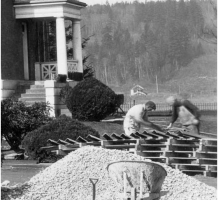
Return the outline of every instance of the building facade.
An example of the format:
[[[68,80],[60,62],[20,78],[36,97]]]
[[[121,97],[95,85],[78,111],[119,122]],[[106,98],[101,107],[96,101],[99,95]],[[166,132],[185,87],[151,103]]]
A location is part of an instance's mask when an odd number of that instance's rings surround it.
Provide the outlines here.
[[[1,91],[2,89],[1,99],[9,97],[13,94],[20,82],[51,81],[59,74],[68,76],[71,73],[83,73],[81,30],[80,24],[81,18],[81,9],[87,6],[85,3],[74,0],[1,0],[2,9],[1,28],[2,32],[1,37]],[[68,52],[66,41],[66,26],[70,25],[71,27],[72,52]],[[51,84],[55,87],[54,83]]]

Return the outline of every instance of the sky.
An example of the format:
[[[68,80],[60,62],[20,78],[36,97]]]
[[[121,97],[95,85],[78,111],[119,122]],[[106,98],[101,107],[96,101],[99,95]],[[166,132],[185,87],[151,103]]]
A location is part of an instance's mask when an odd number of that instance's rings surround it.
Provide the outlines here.
[[[107,0],[80,0],[78,1],[83,2],[86,3],[89,7],[89,5],[100,4],[105,4]],[[134,0],[108,0],[109,4],[115,4],[117,2],[134,2]],[[138,2],[145,2],[145,0],[138,0]]]

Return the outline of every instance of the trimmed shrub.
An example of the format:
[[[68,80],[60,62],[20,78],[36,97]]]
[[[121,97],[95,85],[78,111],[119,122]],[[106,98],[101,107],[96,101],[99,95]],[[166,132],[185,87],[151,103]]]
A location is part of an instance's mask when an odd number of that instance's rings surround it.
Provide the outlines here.
[[[45,125],[27,134],[22,142],[22,144],[25,149],[26,154],[31,158],[36,159],[37,155],[37,152],[40,152],[40,147],[46,146],[48,138],[56,141],[60,139],[65,140],[68,138],[75,140],[80,136],[84,138],[85,138],[90,134],[94,136],[100,137],[97,131],[88,126],[86,126],[80,122],[72,119],[71,118],[64,115],[61,116],[52,120],[52,121]]]
[[[83,80],[83,73],[79,72],[68,72],[68,78],[75,81],[79,81]]]
[[[92,77],[90,77],[80,82],[69,92],[65,102],[67,107],[70,111],[72,114],[72,118],[84,121],[99,121],[103,119],[109,115],[115,112],[118,106],[120,106],[120,101],[118,101],[118,95],[117,95],[107,86],[98,80]]]
[[[66,104],[66,100],[68,96],[69,96],[73,89],[73,88],[68,85],[64,86],[61,90],[60,93],[59,97],[60,95],[60,99],[62,103]]]
[[[42,102],[38,103],[34,103],[33,105],[27,105],[23,102],[22,101],[18,101],[8,98],[10,99],[6,99],[1,102],[1,126],[2,138],[3,136],[14,151],[19,150],[19,146],[21,142],[27,133],[45,124],[52,119],[49,117],[49,113],[50,107],[47,103]]]

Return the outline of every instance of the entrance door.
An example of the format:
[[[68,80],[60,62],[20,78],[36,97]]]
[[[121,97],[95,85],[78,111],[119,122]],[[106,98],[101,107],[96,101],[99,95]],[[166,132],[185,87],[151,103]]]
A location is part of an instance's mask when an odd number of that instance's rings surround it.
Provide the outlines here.
[[[27,33],[27,25],[24,21],[22,24],[23,41],[23,52],[24,68],[24,78],[25,80],[29,80],[29,71],[28,56],[28,48]]]

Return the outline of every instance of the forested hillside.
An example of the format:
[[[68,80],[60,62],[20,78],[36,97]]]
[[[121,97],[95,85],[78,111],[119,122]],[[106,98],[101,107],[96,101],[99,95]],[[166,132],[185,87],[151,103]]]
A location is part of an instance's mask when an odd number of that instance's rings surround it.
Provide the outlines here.
[[[205,35],[202,30],[217,28],[212,22],[216,22],[213,7],[209,0],[202,1],[193,0],[187,1],[181,0],[177,1],[171,0],[165,1],[151,1],[144,3],[140,3],[136,1],[133,3],[121,3],[89,6],[82,11],[82,29],[83,39],[91,36],[85,49],[86,55],[90,55],[89,62],[95,69],[96,77],[105,83],[110,86],[124,86],[130,83],[154,84],[157,79],[160,84],[165,84],[178,77],[180,72],[188,70],[192,67],[194,71],[195,65],[190,63],[203,56],[207,61],[207,55],[216,54],[216,45],[204,41],[210,39],[211,35]],[[211,67],[217,69],[216,65]],[[212,63],[216,64],[216,60]]]

